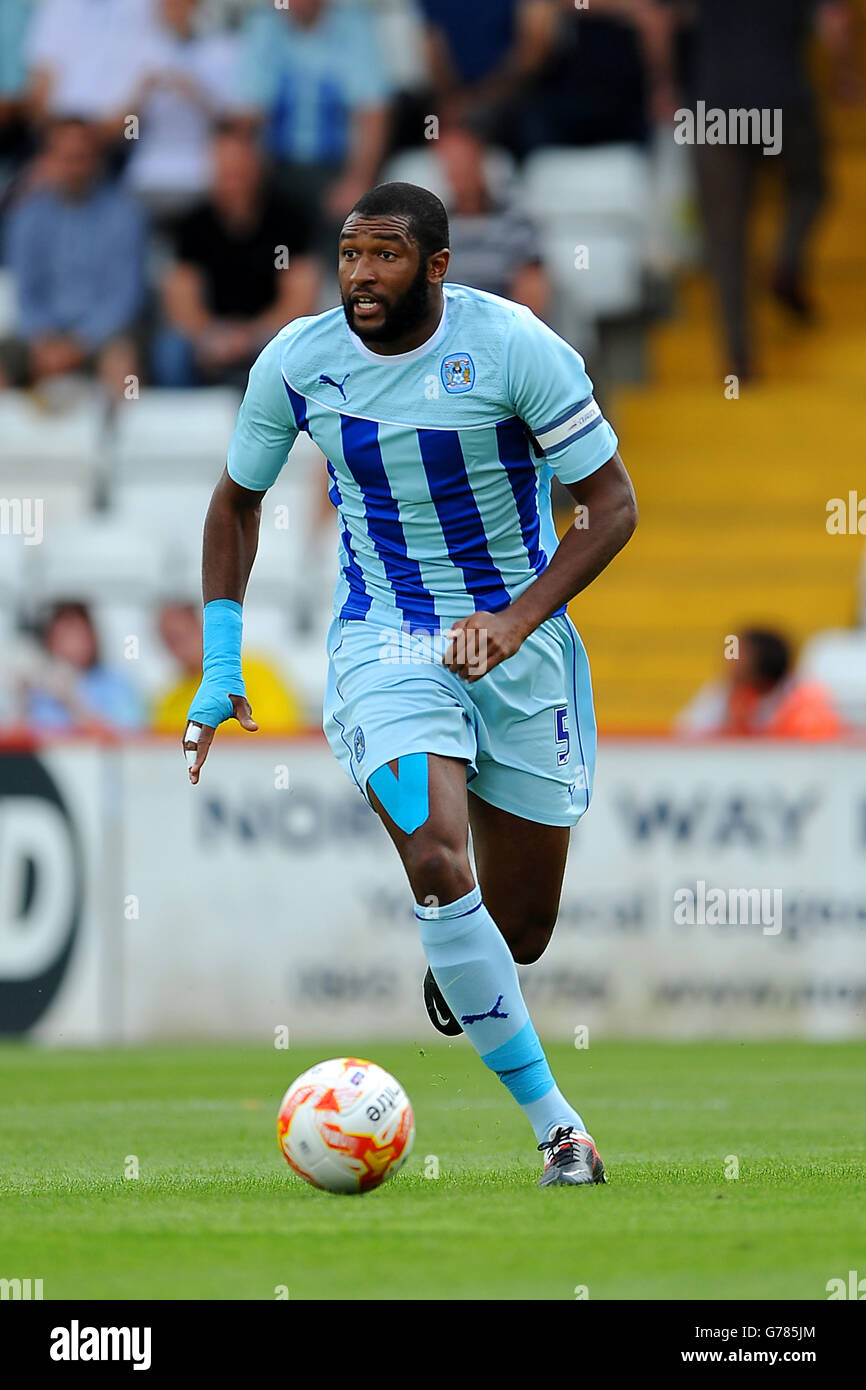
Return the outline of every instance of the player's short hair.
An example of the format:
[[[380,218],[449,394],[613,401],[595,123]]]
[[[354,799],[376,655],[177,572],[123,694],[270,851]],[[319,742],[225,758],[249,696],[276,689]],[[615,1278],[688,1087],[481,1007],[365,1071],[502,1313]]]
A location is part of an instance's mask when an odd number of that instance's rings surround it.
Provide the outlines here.
[[[378,185],[363,195],[353,207],[352,213],[368,217],[381,216],[403,216],[409,221],[413,236],[417,243],[423,261],[436,252],[449,247],[450,233],[447,211],[441,200],[427,188],[403,182],[389,182]]]

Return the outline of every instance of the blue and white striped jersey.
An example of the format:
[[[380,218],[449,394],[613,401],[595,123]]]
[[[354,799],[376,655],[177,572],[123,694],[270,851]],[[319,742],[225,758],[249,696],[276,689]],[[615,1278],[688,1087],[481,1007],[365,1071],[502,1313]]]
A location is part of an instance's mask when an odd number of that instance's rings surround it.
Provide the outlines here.
[[[267,345],[253,367],[229,450],[228,473],[240,486],[263,492],[275,482],[297,433],[305,429],[327,457],[331,499],[339,515],[340,572],[334,611],[341,618],[366,619],[432,632],[478,610],[496,611],[508,605],[544,570],[557,543],[550,507],[551,474],[570,484],[591,474],[615,454],[617,438],[595,402],[581,356],[527,309],[496,296],[459,285],[444,286],[445,309],[436,332],[416,350],[391,356],[374,353],[349,329],[342,307],[292,322]]]

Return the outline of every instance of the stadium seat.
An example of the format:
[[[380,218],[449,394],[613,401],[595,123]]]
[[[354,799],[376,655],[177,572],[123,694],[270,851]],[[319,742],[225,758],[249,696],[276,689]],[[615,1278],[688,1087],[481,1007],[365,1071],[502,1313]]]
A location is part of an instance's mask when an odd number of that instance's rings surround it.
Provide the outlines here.
[[[118,524],[129,530],[133,530],[162,546],[163,562],[160,574],[153,577],[154,589],[162,596],[171,596],[174,592],[187,597],[187,574],[190,567],[195,576],[193,588],[196,595],[200,587],[201,547],[204,518],[219,468],[217,463],[212,478],[189,481],[184,478],[171,480],[161,479],[122,480],[115,488],[112,499],[112,513]]]
[[[174,676],[174,662],[162,643],[156,624],[156,606],[149,601],[118,601],[105,597],[102,602],[93,602],[92,611],[103,658],[108,665],[122,672],[137,688],[147,702],[170,684]]]
[[[826,687],[843,719],[853,725],[866,727],[866,630],[831,629],[816,634],[803,645],[798,662],[798,674],[821,683]]]
[[[0,611],[12,612],[17,608],[19,600],[24,588],[26,572],[32,559],[33,552],[38,547],[25,545],[22,537],[10,535],[0,535]]]
[[[0,267],[0,337],[7,336],[14,333],[17,322],[17,298],[14,278],[11,271]]]
[[[650,191],[646,156],[632,144],[614,144],[585,149],[548,148],[537,151],[528,157],[524,169],[522,188],[528,210],[547,220],[593,219],[608,224],[616,220],[633,227],[642,228],[649,205]]]
[[[61,596],[75,597],[90,602],[105,602],[108,598],[114,604],[150,598],[163,570],[164,548],[162,541],[132,525],[120,523],[110,517],[99,517],[61,530],[52,536],[51,544],[33,548],[35,555],[31,568],[31,597],[37,604]]]
[[[559,295],[566,297],[580,314],[596,318],[620,316],[639,311],[642,304],[642,272],[646,251],[646,231],[650,208],[648,167],[644,154],[629,145],[614,145],[585,150],[548,149],[536,152],[527,159],[522,184],[523,205],[540,223],[543,253]],[[588,264],[582,269],[575,264],[579,248],[586,247]]]
[[[593,237],[589,244],[589,262],[585,267],[576,265],[577,242],[574,233],[557,229],[542,232],[545,265],[554,287],[553,320],[565,313],[567,305],[580,322],[628,314],[640,308],[642,297],[642,256],[634,238],[618,230],[610,230],[602,237]],[[571,341],[586,343],[585,334],[578,333]]]
[[[30,470],[38,469],[39,480],[61,478],[68,483],[78,479],[84,487],[90,483],[103,456],[104,446],[104,414],[98,396],[85,388],[80,403],[68,410],[53,412],[40,408],[28,393],[9,389],[0,395],[0,477],[5,492],[11,482],[21,488],[22,476],[30,478]]]
[[[435,142],[431,142],[427,147],[401,151],[389,160],[382,177],[383,181],[395,181],[412,183],[428,189],[439,197],[447,207],[450,203],[450,191],[444,170],[435,153]],[[485,173],[492,195],[497,198],[506,197],[514,191],[515,177],[515,163],[510,154],[503,149],[492,147],[485,154]]]
[[[208,478],[214,481],[219,475],[234,426],[240,393],[230,388],[213,387],[188,390],[144,389],[139,400],[126,403],[118,413],[114,445],[118,475],[124,479]]]
[[[423,46],[422,20],[413,0],[373,0],[374,21],[377,25],[382,53],[394,90],[414,90],[424,85],[428,79]]]

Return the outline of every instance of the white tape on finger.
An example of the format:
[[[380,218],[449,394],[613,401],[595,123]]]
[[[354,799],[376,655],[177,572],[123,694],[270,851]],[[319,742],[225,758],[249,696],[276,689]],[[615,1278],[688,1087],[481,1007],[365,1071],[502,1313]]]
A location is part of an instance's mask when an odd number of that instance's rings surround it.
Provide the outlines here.
[[[184,739],[184,742],[188,742],[198,744],[202,730],[201,726],[190,722],[187,727]]]

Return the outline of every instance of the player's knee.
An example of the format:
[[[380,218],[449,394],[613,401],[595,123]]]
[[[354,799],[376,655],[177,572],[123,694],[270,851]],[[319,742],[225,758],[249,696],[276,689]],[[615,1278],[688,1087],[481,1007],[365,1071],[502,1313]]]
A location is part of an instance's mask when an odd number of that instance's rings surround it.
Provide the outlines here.
[[[524,915],[517,919],[513,919],[504,926],[500,923],[500,929],[503,933],[516,963],[520,965],[532,965],[542,956],[550,941],[556,921],[556,914],[537,911],[528,916]]]
[[[519,942],[512,944],[511,948],[513,959],[517,965],[532,965],[542,956],[547,943],[521,939]]]
[[[408,841],[403,852],[404,864],[417,901],[422,901],[428,897],[434,897],[443,903],[454,901],[472,889],[474,881],[466,852],[449,844],[445,839],[434,834],[417,832]]]

